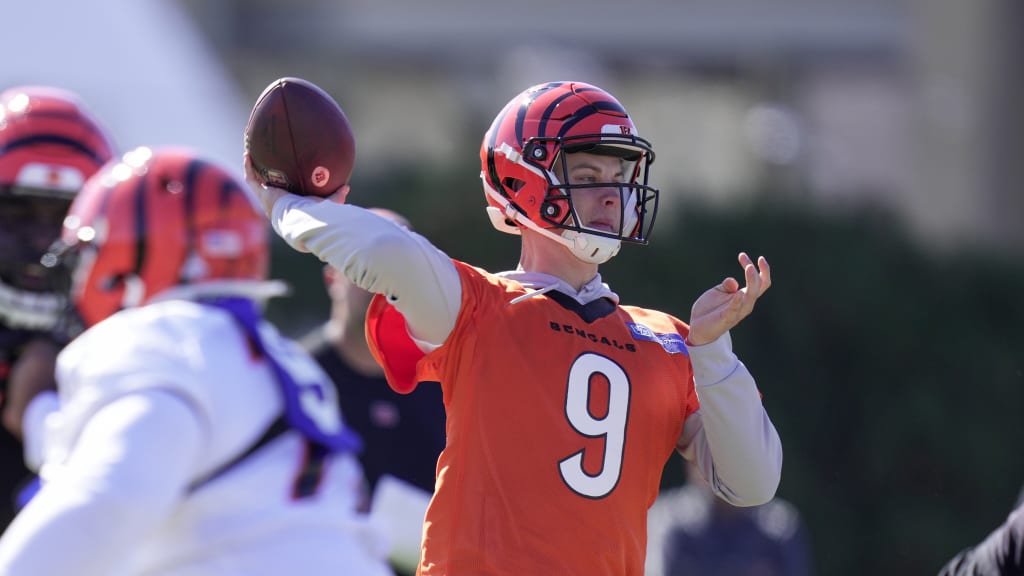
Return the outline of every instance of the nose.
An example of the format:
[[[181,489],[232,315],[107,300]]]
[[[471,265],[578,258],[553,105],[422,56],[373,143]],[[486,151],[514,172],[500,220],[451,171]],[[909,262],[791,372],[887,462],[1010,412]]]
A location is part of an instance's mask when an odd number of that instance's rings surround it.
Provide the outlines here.
[[[617,206],[621,201],[620,187],[616,185],[611,184],[598,188],[597,192],[600,203],[604,206],[611,207]]]

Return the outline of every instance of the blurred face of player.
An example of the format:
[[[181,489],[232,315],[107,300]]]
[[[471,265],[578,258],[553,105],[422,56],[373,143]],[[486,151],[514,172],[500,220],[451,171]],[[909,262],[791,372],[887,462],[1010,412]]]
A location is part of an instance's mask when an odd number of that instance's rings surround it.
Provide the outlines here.
[[[601,186],[600,183],[626,183],[632,174],[627,162],[615,156],[578,152],[565,155],[565,171],[570,185],[594,186],[583,188],[574,188],[572,192],[572,204],[581,226],[593,230],[615,234],[619,232],[622,215],[622,195],[620,186],[608,185]],[[559,166],[555,166],[556,173],[562,173]]]
[[[37,291],[46,291],[51,288],[43,275],[44,270],[39,264],[39,260],[53,241],[59,237],[61,221],[70,203],[69,199],[35,196],[31,195],[3,194],[0,198],[0,279],[6,283],[24,290]]]

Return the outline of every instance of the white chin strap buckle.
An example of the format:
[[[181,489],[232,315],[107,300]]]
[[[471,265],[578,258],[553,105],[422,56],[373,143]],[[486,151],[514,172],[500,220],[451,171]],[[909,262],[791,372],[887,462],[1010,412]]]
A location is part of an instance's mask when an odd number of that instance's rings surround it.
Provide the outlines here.
[[[562,233],[562,237],[570,241],[570,249],[576,257],[588,263],[601,264],[605,263],[617,254],[621,246],[621,240],[568,230]]]
[[[520,235],[521,233],[518,227],[509,224],[510,219],[507,219],[504,212],[498,208],[493,206],[487,206],[486,210],[489,220],[494,228],[502,232],[515,235]]]

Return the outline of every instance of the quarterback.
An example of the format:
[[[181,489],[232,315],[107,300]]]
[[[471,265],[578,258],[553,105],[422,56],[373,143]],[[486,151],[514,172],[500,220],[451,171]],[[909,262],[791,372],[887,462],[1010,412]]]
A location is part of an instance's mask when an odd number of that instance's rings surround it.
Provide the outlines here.
[[[291,195],[250,180],[278,232],[293,248],[311,252],[375,295],[367,321],[367,335],[393,389],[403,393],[417,386],[441,386],[447,415],[447,442],[438,462],[435,492],[425,520],[419,574],[573,574],[642,575],[644,567],[647,511],[657,495],[662,469],[674,449],[698,466],[718,496],[737,506],[759,505],[773,498],[781,474],[781,443],[750,373],[732,352],[728,331],[748,315],[772,281],[767,260],[738,255],[746,286],[728,277],[693,303],[689,324],[663,312],[625,305],[598,273],[598,266],[616,255],[622,242],[647,243],[657,208],[658,191],[647,180],[654,153],[621,104],[605,90],[580,82],[552,82],[531,87],[511,100],[494,120],[481,145],[481,173],[489,218],[498,230],[521,236],[521,256],[516,269],[496,274],[448,257],[422,237],[357,206]],[[343,201],[349,189],[342,187],[334,199]]]

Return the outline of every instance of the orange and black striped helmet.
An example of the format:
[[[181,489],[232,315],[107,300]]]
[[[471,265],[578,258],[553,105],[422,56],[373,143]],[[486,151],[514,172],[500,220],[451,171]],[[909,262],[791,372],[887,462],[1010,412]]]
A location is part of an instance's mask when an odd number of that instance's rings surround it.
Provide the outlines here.
[[[113,147],[106,131],[85,108],[74,93],[58,88],[39,86],[24,86],[7,89],[0,94],[0,194],[33,194],[70,200],[86,179],[113,157]]]
[[[140,147],[109,163],[88,181],[72,204],[64,223],[61,240],[64,253],[76,253],[69,298],[87,328],[121,309],[141,305],[170,288],[201,283],[266,280],[269,261],[266,219],[248,188],[225,169],[187,149]]]
[[[551,82],[532,86],[513,98],[497,116],[484,137],[481,148],[481,176],[492,222],[500,230],[516,234],[521,225],[543,230],[562,229],[573,233],[607,237],[614,241],[615,252],[619,241],[647,244],[657,210],[658,190],[648,185],[648,170],[654,159],[654,152],[649,141],[639,136],[631,118],[619,101],[603,89],[583,82]],[[620,188],[623,212],[618,231],[602,232],[577,226],[572,200],[574,189],[609,186]],[[563,153],[584,152],[617,156],[624,161],[625,182],[569,184],[568,175],[555,170]]]
[[[0,325],[33,330],[47,330],[56,322],[60,303],[39,258],[60,234],[61,222],[73,198],[85,181],[113,157],[113,148],[107,132],[85,108],[76,94],[59,88],[40,86],[18,86],[0,92]]]

